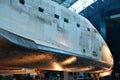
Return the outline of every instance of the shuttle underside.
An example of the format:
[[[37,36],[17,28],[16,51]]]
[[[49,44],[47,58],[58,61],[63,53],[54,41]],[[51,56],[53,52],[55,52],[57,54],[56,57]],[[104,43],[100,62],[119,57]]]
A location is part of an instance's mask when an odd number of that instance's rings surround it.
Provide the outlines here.
[[[50,47],[46,45],[43,45],[37,44],[33,41],[11,33],[2,29],[0,31],[1,38],[0,36],[0,55],[0,67],[1,69],[18,68],[39,68],[43,70],[53,70],[64,71],[77,72],[81,71],[82,72],[95,72],[104,71],[110,68],[112,66],[104,62],[97,60],[95,60],[91,58],[88,56],[80,55],[70,52],[54,48],[55,47]],[[25,45],[20,45],[23,44]]]
[[[113,59],[108,47],[98,32],[92,25],[90,22],[83,17],[74,13],[70,12],[57,4],[50,2],[52,1],[36,0],[26,0],[26,2],[22,3],[18,0],[1,0],[0,3],[0,56],[0,73],[2,73],[4,69],[28,68],[32,69],[34,68],[38,68],[42,70],[51,70],[64,71],[77,72],[82,71],[80,72],[94,73],[98,73],[111,72],[111,71],[113,64]],[[50,9],[46,8],[45,4],[47,4],[48,5]],[[51,9],[52,10],[47,12],[47,10],[49,10]],[[56,14],[57,14],[61,15],[59,17]],[[54,18],[59,18],[60,17],[60,19],[56,19]],[[55,14],[55,16],[51,15]],[[77,23],[77,27],[75,26]],[[70,18],[70,20],[67,19]],[[37,3],[40,2],[39,4]],[[63,18],[66,17],[68,18]]]

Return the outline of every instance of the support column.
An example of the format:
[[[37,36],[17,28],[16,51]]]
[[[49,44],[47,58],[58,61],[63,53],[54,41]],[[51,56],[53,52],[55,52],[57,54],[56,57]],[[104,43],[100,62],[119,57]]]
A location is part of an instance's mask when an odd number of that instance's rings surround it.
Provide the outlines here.
[[[43,80],[45,76],[44,75],[42,72],[43,71],[37,68],[35,70],[39,76],[39,79],[42,80]]]
[[[94,80],[99,80],[100,76],[99,78],[99,73],[94,73],[90,74],[93,79]]]
[[[64,72],[64,80],[68,80],[68,72]]]

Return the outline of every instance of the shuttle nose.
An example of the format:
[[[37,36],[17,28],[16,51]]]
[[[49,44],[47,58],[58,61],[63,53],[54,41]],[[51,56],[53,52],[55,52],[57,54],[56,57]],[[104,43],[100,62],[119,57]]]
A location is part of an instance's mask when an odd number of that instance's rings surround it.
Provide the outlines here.
[[[112,55],[107,45],[105,44],[103,45],[102,46],[102,60],[107,63],[113,66],[113,64],[114,64]]]

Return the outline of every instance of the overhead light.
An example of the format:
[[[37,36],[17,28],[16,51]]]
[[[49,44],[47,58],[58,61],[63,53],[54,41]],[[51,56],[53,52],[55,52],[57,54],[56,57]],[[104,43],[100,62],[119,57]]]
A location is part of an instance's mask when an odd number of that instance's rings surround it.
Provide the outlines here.
[[[98,0],[79,0],[75,2],[69,9],[76,12],[77,13],[78,13],[83,10],[83,9],[87,7],[96,1]],[[94,7],[93,6],[93,8],[94,8]]]

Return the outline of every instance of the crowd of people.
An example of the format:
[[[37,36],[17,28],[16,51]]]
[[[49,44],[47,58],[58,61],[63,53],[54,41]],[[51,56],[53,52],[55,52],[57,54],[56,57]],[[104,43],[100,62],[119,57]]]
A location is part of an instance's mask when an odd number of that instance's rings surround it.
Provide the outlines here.
[[[39,80],[39,77],[38,76],[34,76],[36,77],[29,75],[31,74],[25,74],[23,75],[2,75],[0,76],[0,80]]]
[[[39,74],[33,75],[28,74],[14,75],[0,75],[0,80],[63,80],[63,75],[58,74],[60,75],[56,74],[46,73],[42,79],[41,76],[37,75]],[[120,80],[120,78],[119,73],[117,73],[112,76],[103,77],[98,80]],[[92,80],[92,78],[88,78],[90,79],[83,77],[85,78],[80,78],[79,80]],[[77,80],[79,79],[72,79],[73,80]],[[71,79],[70,79],[70,80],[71,80]]]

